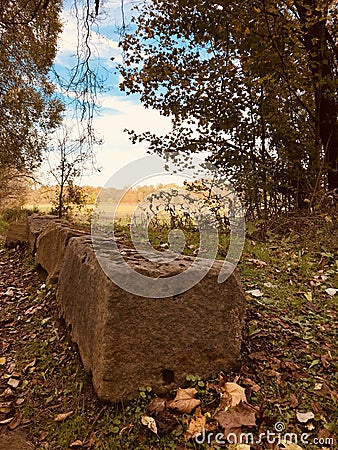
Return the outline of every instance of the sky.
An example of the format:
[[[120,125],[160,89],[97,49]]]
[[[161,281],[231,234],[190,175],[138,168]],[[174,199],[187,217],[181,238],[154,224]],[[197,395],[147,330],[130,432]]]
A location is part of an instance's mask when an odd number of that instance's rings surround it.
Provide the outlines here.
[[[124,131],[126,128],[140,132],[149,131],[159,134],[165,133],[170,130],[171,120],[167,117],[161,116],[157,111],[143,108],[137,96],[128,96],[118,88],[119,76],[114,68],[115,64],[122,61],[121,52],[118,46],[119,34],[118,30],[122,23],[121,6],[121,0],[101,0],[99,18],[99,28],[93,29],[92,38],[93,62],[100,64],[102,73],[107,77],[105,88],[108,92],[99,95],[97,99],[98,103],[101,107],[98,115],[95,116],[93,124],[95,130],[103,139],[103,145],[96,147],[96,159],[100,171],[88,176],[82,176],[81,185],[104,186],[109,178],[119,169],[131,162],[145,156],[147,152],[147,147],[145,143],[133,145]],[[66,1],[62,18],[63,30],[58,46],[59,50],[55,62],[55,68],[59,73],[64,74],[76,63],[76,39],[77,31],[76,18],[71,6],[72,2]],[[124,12],[126,25],[130,24],[131,16],[137,13],[132,11],[132,6],[140,1],[125,0]]]

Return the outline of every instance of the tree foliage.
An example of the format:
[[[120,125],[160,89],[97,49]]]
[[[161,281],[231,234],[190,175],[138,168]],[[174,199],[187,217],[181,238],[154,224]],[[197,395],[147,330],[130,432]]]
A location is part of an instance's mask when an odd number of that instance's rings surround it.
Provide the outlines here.
[[[35,168],[40,164],[42,151],[46,146],[48,135],[61,120],[62,105],[54,96],[54,87],[49,78],[49,72],[56,54],[57,46],[57,38],[61,30],[61,24],[59,20],[61,1],[57,0],[44,1],[38,0],[20,0],[13,2],[1,0],[0,5],[0,108],[1,112],[0,133],[0,165],[24,172]]]
[[[146,5],[135,18],[137,28],[135,33],[126,34],[122,43],[125,63],[119,67],[124,79],[120,87],[128,93],[139,93],[144,106],[158,109],[161,114],[173,117],[173,130],[165,136],[157,136],[146,132],[140,136],[130,131],[132,140],[147,140],[151,150],[160,154],[187,154],[208,150],[212,162],[224,171],[242,194],[249,212],[255,215],[315,204],[317,193],[324,189],[338,189],[338,105],[337,98],[338,52],[337,48],[338,26],[338,4],[332,0],[252,0],[236,1],[175,0],[169,2],[154,0]]]

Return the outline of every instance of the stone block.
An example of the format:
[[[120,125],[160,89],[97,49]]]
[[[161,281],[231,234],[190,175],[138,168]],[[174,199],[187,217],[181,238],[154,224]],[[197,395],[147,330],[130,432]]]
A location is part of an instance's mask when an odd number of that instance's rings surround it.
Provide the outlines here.
[[[10,223],[7,232],[6,236],[5,245],[8,247],[15,247],[22,244],[27,243],[28,237],[27,219],[23,219],[22,220],[13,222]]]
[[[237,275],[233,272],[224,283],[218,284],[217,278],[223,262],[216,261],[206,276],[196,285],[184,293],[165,298],[145,298],[127,292],[115,284],[103,271],[97,260],[89,237],[70,238],[60,274],[57,296],[65,321],[71,327],[71,337],[77,344],[86,371],[92,374],[93,385],[99,398],[104,401],[117,401],[138,396],[138,386],[152,386],[155,392],[163,393],[182,384],[188,374],[192,374],[207,377],[239,368],[241,343],[246,301]],[[134,250],[124,252],[132,268],[142,267],[142,274],[150,273],[152,277],[166,277],[182,271],[182,267],[192,263],[192,258],[181,256],[167,268],[152,262],[145,264]],[[111,259],[106,263],[113,265],[113,270],[120,271],[122,277],[124,268]]]
[[[35,261],[45,269],[48,275],[46,280],[46,284],[57,284],[59,275],[68,242],[70,238],[84,235],[85,233],[68,227],[66,223],[61,223],[55,220],[51,220],[48,224],[38,236],[36,242],[36,246]]]
[[[44,229],[47,228],[51,221],[58,222],[66,222],[54,215],[42,215],[34,214],[29,216],[27,220],[28,224],[28,243],[30,248],[34,254],[36,250],[36,245],[37,239]]]

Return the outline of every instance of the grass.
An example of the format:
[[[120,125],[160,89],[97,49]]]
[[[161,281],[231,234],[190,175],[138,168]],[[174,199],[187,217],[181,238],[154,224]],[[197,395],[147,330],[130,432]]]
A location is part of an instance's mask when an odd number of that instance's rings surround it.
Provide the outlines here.
[[[300,434],[306,432],[313,437],[337,435],[338,370],[337,353],[337,296],[327,295],[326,288],[338,288],[338,237],[336,224],[324,217],[320,219],[303,219],[303,223],[297,219],[273,224],[263,230],[260,225],[250,227],[241,261],[238,268],[245,291],[259,289],[263,295],[258,297],[246,293],[248,308],[243,340],[243,362],[240,372],[230,375],[231,380],[238,376],[238,383],[246,389],[247,401],[259,410],[255,433],[272,430],[276,422],[284,422],[289,432]],[[150,387],[140,387],[140,395],[130,402],[110,405],[100,404],[93,393],[89,377],[84,373],[77,351],[68,338],[68,333],[57,312],[54,291],[42,288],[41,281],[32,284],[28,307],[36,307],[35,315],[23,315],[24,319],[20,321],[20,334],[24,337],[16,347],[16,359],[18,367],[25,375],[26,385],[22,384],[18,394],[26,400],[19,408],[23,415],[37,449],[65,450],[78,439],[89,448],[105,450],[120,449],[212,449],[225,448],[212,444],[199,445],[191,440],[185,443],[184,436],[191,414],[176,415],[177,427],[159,438],[141,423],[141,416],[147,413],[147,406],[155,395]],[[197,388],[203,412],[209,412],[208,423],[214,425],[212,417],[218,405],[218,395],[206,385],[216,380],[201,380],[192,373],[184,387],[193,386]],[[163,249],[168,229],[153,227],[149,239],[157,249]],[[187,253],[192,253],[198,246],[197,234],[192,231],[187,234]],[[314,412],[314,418],[307,424],[300,423],[296,416],[297,412]],[[117,227],[117,233],[127,244],[130,238],[128,227],[121,223]],[[219,246],[219,258],[225,257],[228,237],[224,235]],[[54,422],[55,415],[73,410],[72,416],[61,422]],[[24,272],[33,275],[36,270],[25,256]],[[298,444],[305,450],[318,449],[318,444]],[[33,370],[22,370],[36,358]],[[12,305],[3,314],[13,315]],[[258,390],[252,388],[253,383],[259,386]],[[255,449],[270,448],[266,445]]]

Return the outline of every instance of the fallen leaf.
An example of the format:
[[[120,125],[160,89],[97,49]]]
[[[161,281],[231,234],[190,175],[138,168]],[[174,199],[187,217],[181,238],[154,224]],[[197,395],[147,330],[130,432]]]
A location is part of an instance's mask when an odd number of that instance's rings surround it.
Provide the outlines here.
[[[200,400],[194,398],[198,391],[194,388],[190,388],[184,389],[178,388],[175,399],[168,402],[167,403],[168,408],[175,409],[183,413],[191,413],[196,407],[200,405]]]
[[[239,404],[241,401],[246,402],[247,400],[245,394],[245,389],[236,383],[232,382],[228,382],[226,383],[225,384],[225,388],[226,392],[230,394],[231,398],[231,402],[230,406],[233,407]]]
[[[36,363],[36,358],[34,358],[34,360],[29,363],[24,367],[23,372],[25,372],[30,368],[34,367]]]
[[[315,417],[313,412],[311,411],[312,412],[302,413],[298,412],[296,413],[297,419],[298,421],[302,423],[306,423],[307,422]]]
[[[92,431],[88,439],[84,444],[84,447],[87,448],[92,448],[96,443],[96,433],[93,431]]]
[[[304,294],[304,296],[307,300],[307,301],[311,302],[313,301],[312,292],[304,292],[303,296]]]
[[[157,434],[157,428],[155,419],[149,416],[142,416],[141,419],[141,423],[149,428],[153,433]]]
[[[327,288],[325,291],[328,295],[333,296],[338,292],[338,289],[331,288]]]
[[[11,412],[12,408],[9,406],[4,406],[0,405],[0,413],[5,414],[7,414]]]
[[[253,297],[258,298],[263,296],[263,294],[259,289],[256,289],[252,290],[246,291],[246,293],[251,294]]]
[[[220,395],[220,399],[219,410],[226,410],[231,406],[232,400],[232,396],[227,392],[221,392]]]
[[[291,393],[290,396],[290,404],[293,408],[297,407],[299,403],[297,398],[295,394],[293,393]]]
[[[21,377],[21,373],[19,372],[14,371],[11,373],[11,377],[14,378],[20,379],[19,378]]]
[[[1,397],[2,397],[6,398],[11,396],[15,394],[14,393],[9,386],[8,388],[6,388],[0,396]]]
[[[29,383],[28,380],[23,380],[21,388],[24,389],[28,384]]]
[[[242,426],[256,426],[256,419],[255,415],[256,411],[252,406],[246,403],[241,402],[233,408],[229,410],[225,411],[221,411],[216,414],[215,417],[221,427],[224,428],[224,433],[225,439],[231,433],[235,433],[240,430]]]
[[[23,417],[22,413],[16,413],[12,420],[8,425],[8,427],[10,430],[14,430],[15,429],[19,426],[21,422]]]
[[[80,440],[76,440],[69,445],[70,448],[83,447],[83,442]]]
[[[249,354],[249,358],[253,360],[259,360],[263,361],[267,360],[267,356],[265,352],[264,351],[260,351],[258,352],[254,352]]]
[[[198,407],[193,417],[190,421],[184,437],[185,441],[187,442],[192,438],[194,438],[197,434],[202,432],[206,425],[206,417],[202,414],[201,413],[201,409],[199,408]]]
[[[275,285],[270,282],[266,282],[265,284],[264,282],[264,286],[270,288],[275,288],[278,286],[276,285]]]
[[[165,399],[163,399],[159,397],[156,397],[152,399],[147,408],[150,414],[155,413],[157,413],[165,410],[166,403]]]
[[[0,421],[0,425],[2,425],[10,423],[13,419],[13,417]]]
[[[6,358],[5,357],[1,357],[0,360],[0,365],[4,365],[6,362]]]
[[[93,448],[96,443],[96,433],[93,431],[92,431],[88,439],[84,444],[84,447],[87,448]]]
[[[19,386],[20,382],[20,380],[14,378],[10,378],[8,382],[6,383],[10,386],[14,388],[17,388]]]
[[[157,412],[152,413],[152,417],[155,419],[157,428],[157,435],[160,437],[164,436],[172,432],[179,424],[177,417],[173,414],[172,410],[165,409],[165,410]]]
[[[49,433],[45,431],[43,432],[42,432],[39,438],[40,443],[41,442],[45,440],[48,434]]]
[[[325,355],[321,355],[321,361],[324,367],[326,368],[330,367],[330,361],[332,361],[332,356],[330,351]]]
[[[57,415],[54,419],[55,422],[61,422],[65,420],[73,414],[73,411],[70,411],[66,413],[61,413]]]
[[[247,384],[252,392],[256,392],[260,391],[261,387],[259,385],[249,378],[245,378],[245,384]]]

